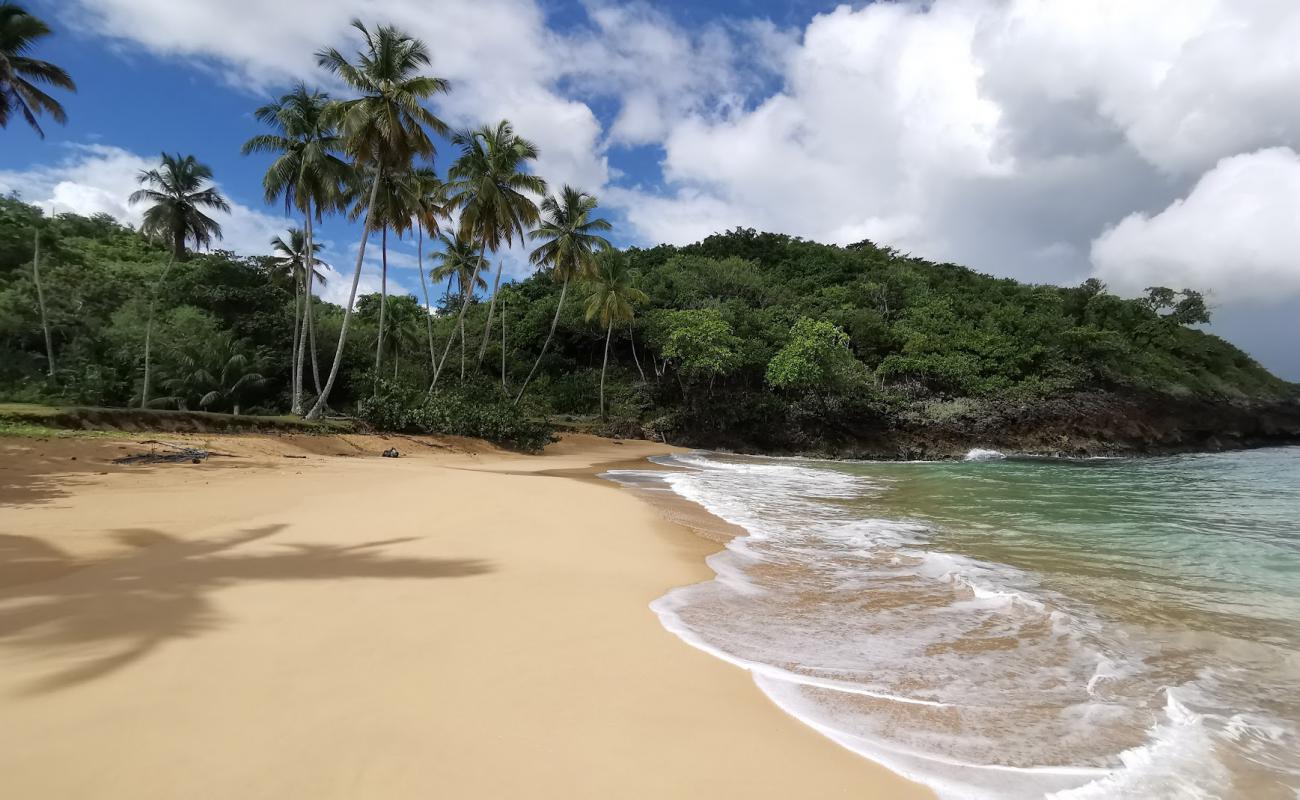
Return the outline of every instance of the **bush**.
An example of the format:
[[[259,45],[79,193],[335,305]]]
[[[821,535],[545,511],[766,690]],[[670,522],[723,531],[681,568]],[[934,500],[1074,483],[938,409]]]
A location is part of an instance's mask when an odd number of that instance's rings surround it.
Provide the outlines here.
[[[460,389],[438,392],[431,397],[381,380],[377,396],[361,401],[358,410],[359,417],[378,430],[394,432],[457,435],[481,438],[503,446],[527,452],[537,452],[554,439],[552,428],[546,422],[529,417],[506,399],[491,394],[490,390],[476,392],[471,389]]]

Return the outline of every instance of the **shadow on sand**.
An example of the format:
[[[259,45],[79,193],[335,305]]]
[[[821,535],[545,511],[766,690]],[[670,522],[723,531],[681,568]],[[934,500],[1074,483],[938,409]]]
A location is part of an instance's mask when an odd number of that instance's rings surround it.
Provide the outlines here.
[[[144,657],[169,640],[199,636],[226,623],[208,596],[213,591],[246,582],[348,579],[430,579],[480,575],[491,571],[490,563],[469,559],[437,559],[385,556],[382,549],[419,537],[382,540],[347,546],[283,543],[281,552],[233,552],[242,545],[269,538],[286,527],[278,524],[244,530],[228,536],[190,541],[151,529],[122,529],[112,535],[126,550],[100,560],[79,560],[44,541],[25,536],[0,534],[0,645],[65,657],[71,665],[27,687],[27,693],[50,692],[105,676]]]

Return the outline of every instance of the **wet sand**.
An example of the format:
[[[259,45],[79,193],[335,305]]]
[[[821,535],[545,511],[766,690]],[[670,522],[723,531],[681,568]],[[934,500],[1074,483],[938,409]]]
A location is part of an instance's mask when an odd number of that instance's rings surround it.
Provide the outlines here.
[[[833,745],[771,705],[742,671],[686,646],[660,627],[648,604],[670,587],[711,577],[702,559],[717,547],[665,518],[634,492],[589,478],[609,465],[671,450],[657,445],[569,436],[541,457],[516,456],[466,441],[367,437],[172,436],[167,442],[198,443],[231,454],[201,464],[113,467],[110,458],[147,449],[128,439],[0,440],[0,782],[6,796],[29,798],[147,798],[710,797],[928,798],[930,792]],[[390,445],[404,451],[403,459],[377,458]]]

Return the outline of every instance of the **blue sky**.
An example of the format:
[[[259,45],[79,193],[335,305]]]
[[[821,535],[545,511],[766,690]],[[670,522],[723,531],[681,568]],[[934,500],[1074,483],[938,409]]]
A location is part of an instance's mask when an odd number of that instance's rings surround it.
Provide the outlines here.
[[[812,1],[642,4],[596,0],[275,0],[31,0],[30,8],[57,29],[39,54],[68,68],[81,90],[65,99],[70,125],[47,124],[47,140],[11,125],[0,151],[0,187],[61,210],[108,211],[130,222],[136,212],[123,204],[135,171],[164,150],[192,153],[212,166],[222,189],[238,205],[227,225],[226,247],[253,253],[286,221],[260,200],[264,158],[239,156],[240,144],[259,130],[250,112],[298,79],[331,88],[312,65],[311,52],[325,44],[354,49],[346,24],[353,14],[396,23],[430,42],[436,73],[455,87],[437,111],[454,124],[483,124],[506,116],[543,150],[538,172],[554,184],[571,182],[599,195],[621,243],[688,242],[737,224],[841,243],[867,238],[924,256],[1024,280],[1070,284],[1095,275],[1126,295],[1153,284],[1204,289],[1215,304],[1218,330],[1291,379],[1300,379],[1296,301],[1300,296],[1300,155],[1300,7],[1287,0],[1150,0],[1100,0],[1091,14],[1068,0],[905,0],[848,6]],[[335,219],[324,230],[331,262],[350,272],[357,227]],[[418,288],[411,251],[395,244],[391,267],[398,288]],[[507,274],[523,275],[527,268],[518,253],[506,255]],[[371,263],[361,291],[376,285]]]

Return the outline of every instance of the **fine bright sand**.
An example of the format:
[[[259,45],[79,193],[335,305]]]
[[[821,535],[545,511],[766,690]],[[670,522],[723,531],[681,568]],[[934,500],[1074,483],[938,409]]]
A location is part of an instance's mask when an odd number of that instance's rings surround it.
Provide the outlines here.
[[[25,799],[376,798],[907,798],[931,793],[826,741],[769,703],[745,672],[689,647],[661,628],[647,604],[671,587],[712,577],[702,559],[717,546],[667,519],[633,492],[590,479],[600,466],[669,451],[658,445],[570,436],[539,458],[507,454],[465,441],[366,437],[165,436],[166,441],[202,445],[229,454],[198,465],[112,466],[111,458],[149,449],[129,439],[0,440],[0,796]],[[404,451],[403,459],[377,458],[390,445]]]

